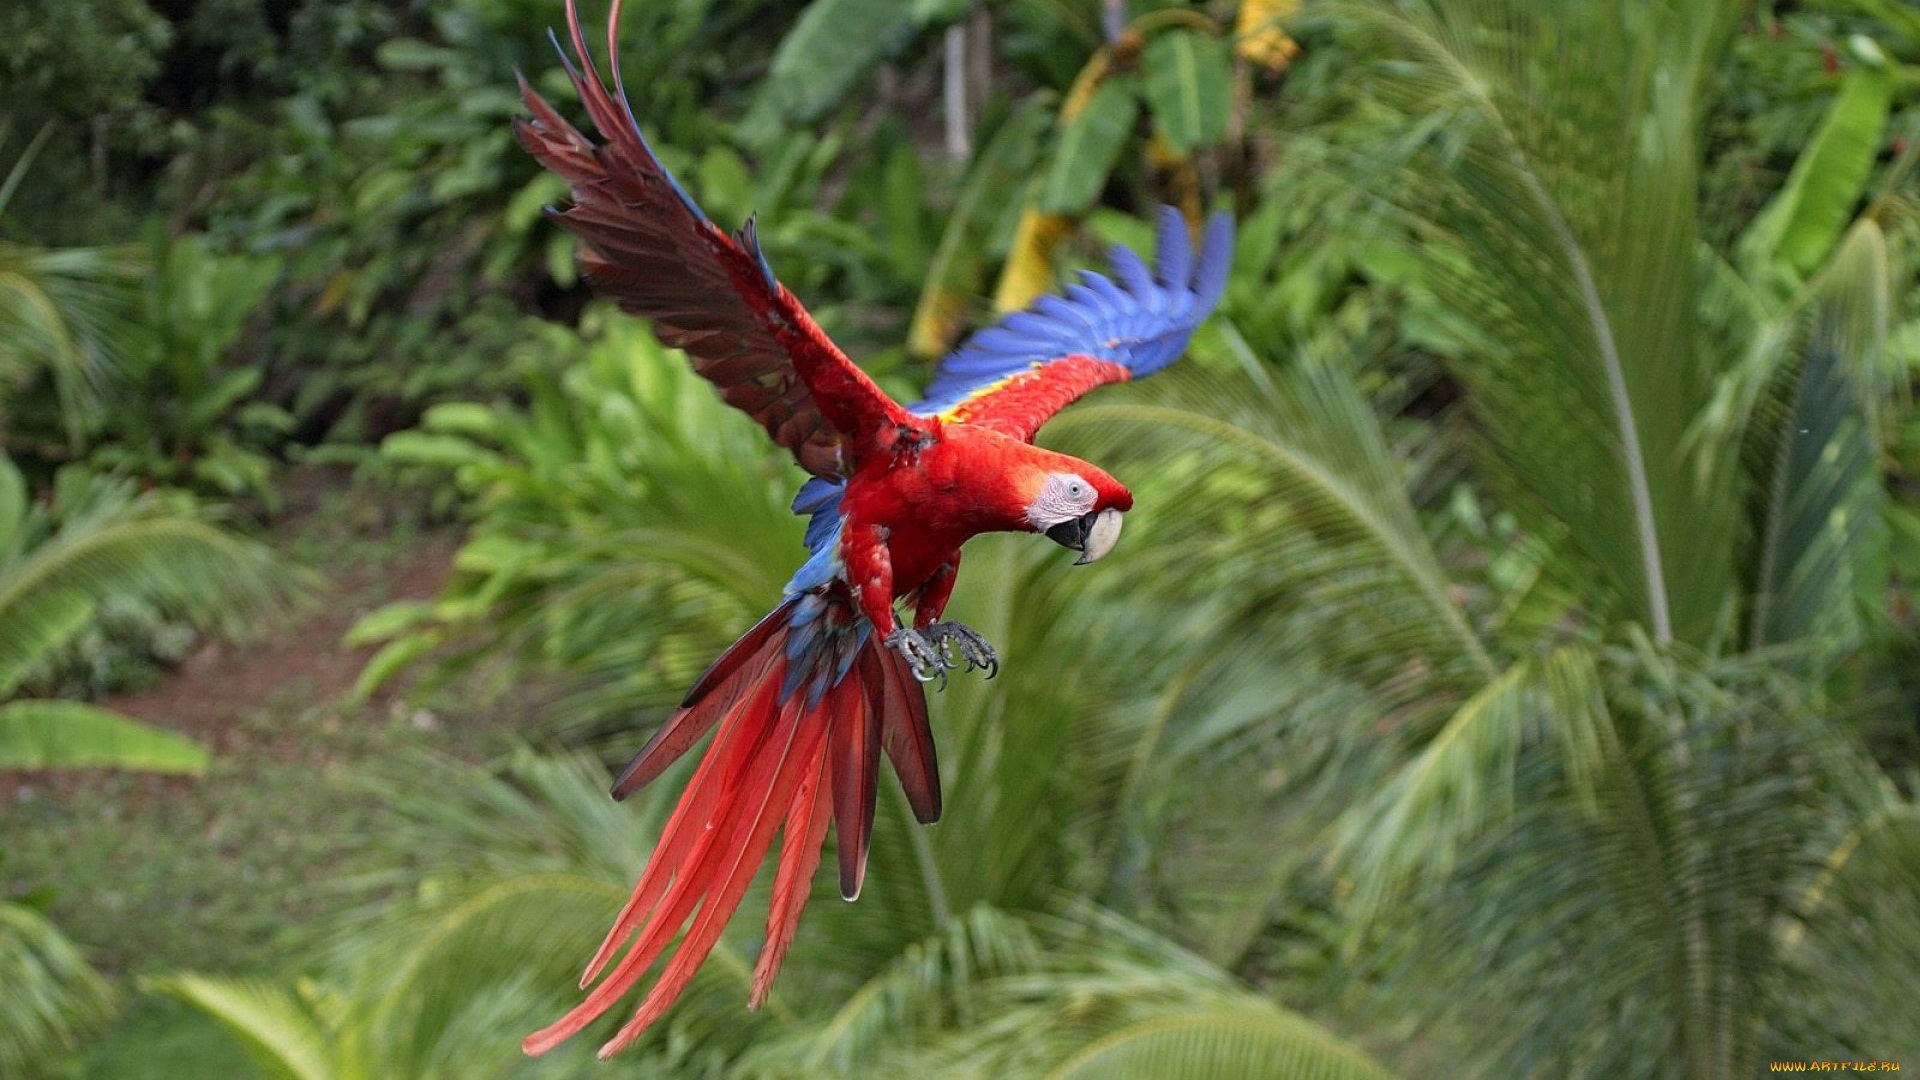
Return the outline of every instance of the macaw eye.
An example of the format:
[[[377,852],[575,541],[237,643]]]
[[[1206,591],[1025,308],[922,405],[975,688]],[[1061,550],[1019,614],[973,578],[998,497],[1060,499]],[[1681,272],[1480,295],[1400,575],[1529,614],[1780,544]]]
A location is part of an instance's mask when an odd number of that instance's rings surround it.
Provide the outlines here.
[[[1070,480],[1067,486],[1067,494],[1071,497],[1076,499],[1085,497],[1088,492],[1087,486],[1079,480]]]

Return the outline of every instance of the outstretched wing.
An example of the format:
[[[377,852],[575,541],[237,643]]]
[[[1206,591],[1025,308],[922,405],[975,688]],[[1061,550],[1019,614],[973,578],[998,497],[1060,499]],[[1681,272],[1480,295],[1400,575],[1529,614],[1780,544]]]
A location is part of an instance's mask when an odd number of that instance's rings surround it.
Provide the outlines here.
[[[943,360],[923,400],[908,408],[915,414],[989,427],[1027,442],[1048,419],[1094,387],[1150,375],[1176,360],[1199,325],[1217,304],[1227,278],[1233,239],[1232,217],[1223,210],[1210,218],[1197,259],[1182,215],[1174,207],[1162,207],[1158,221],[1156,263],[1151,273],[1133,252],[1116,244],[1110,258],[1116,280],[1088,271],[1062,295],[1045,295],[1028,308],[976,333]]]
[[[515,122],[516,135],[533,155],[570,184],[572,205],[548,212],[583,241],[582,270],[591,284],[629,313],[650,318],[661,341],[687,352],[697,373],[718,386],[725,401],[753,417],[809,471],[819,476],[837,476],[883,426],[912,419],[831,343],[792,294],[777,281],[760,250],[752,221],[733,237],[714,224],[657,159],[631,114],[616,63],[615,96],[602,82],[586,47],[574,1],[567,0],[567,16],[578,65],[562,51],[562,60],[604,145],[594,145],[521,81],[522,96],[533,116]],[[615,0],[608,18],[608,51],[615,59],[620,2]]]

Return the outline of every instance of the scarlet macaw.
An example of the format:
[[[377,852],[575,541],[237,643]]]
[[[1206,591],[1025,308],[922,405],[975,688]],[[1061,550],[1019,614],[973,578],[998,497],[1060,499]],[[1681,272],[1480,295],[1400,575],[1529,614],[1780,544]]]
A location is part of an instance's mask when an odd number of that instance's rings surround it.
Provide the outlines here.
[[[684,350],[695,368],[813,474],[793,501],[811,554],[786,587],[784,601],[714,662],[614,783],[615,799],[638,791],[712,729],[720,729],[671,816],[634,892],[581,979],[583,989],[612,969],[575,1009],[522,1044],[537,1055],[577,1033],[628,992],[692,918],[683,941],[631,1019],[599,1050],[602,1058],[625,1046],[664,1013],[711,951],[784,823],[767,933],[752,980],[750,1006],[763,1001],[797,928],[830,821],[836,827],[841,895],[854,900],[862,885],[874,812],[879,753],[886,752],[920,823],[938,820],[941,798],[923,684],[957,666],[998,671],[992,646],[967,626],[941,621],[967,539],[985,531],[1041,532],[1093,562],[1114,547],[1132,494],[1094,464],[1031,445],[1038,427],[1091,388],[1150,374],[1173,362],[1222,294],[1233,236],[1230,216],[1214,215],[1196,261],[1179,211],[1162,208],[1155,270],[1121,246],[1111,252],[1116,282],[1095,273],[974,335],[941,363],[922,401],[905,408],[888,397],[824,335],[766,264],[751,221],[731,237],[712,222],[655,157],[628,107],[616,65],[613,94],[597,76],[572,0],[567,15],[578,66],[561,50],[562,60],[604,144],[595,146],[521,81],[531,119],[515,121],[521,143],[570,185],[571,205],[549,212],[581,239],[585,277],[624,310],[651,319],[660,340]],[[609,15],[608,52],[617,57],[618,0]],[[896,622],[896,601],[914,598],[912,625]]]

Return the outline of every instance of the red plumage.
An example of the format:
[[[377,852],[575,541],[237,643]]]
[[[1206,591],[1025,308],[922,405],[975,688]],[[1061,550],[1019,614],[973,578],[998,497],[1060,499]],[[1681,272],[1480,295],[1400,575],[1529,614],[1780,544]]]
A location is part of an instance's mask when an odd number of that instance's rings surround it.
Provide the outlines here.
[[[879,640],[867,635],[852,665],[866,675],[834,682],[816,701],[803,693],[780,693],[790,665],[791,624],[764,621],[723,656],[726,673],[710,680],[698,699],[688,702],[661,731],[719,731],[671,817],[635,890],[581,979],[583,988],[606,976],[567,1016],[523,1041],[526,1052],[539,1055],[580,1030],[632,989],[684,925],[685,936],[631,1020],[602,1047],[602,1057],[615,1052],[649,1026],[678,996],[715,944],[781,828],[785,835],[775,877],[767,935],[754,975],[751,1005],[763,1001],[798,926],[830,819],[839,829],[842,893],[856,895],[864,874],[884,717],[901,736],[893,752],[923,784],[936,773],[919,685],[903,684]],[[619,780],[618,793],[635,790],[685,751],[698,736],[663,738],[658,733]],[[850,629],[853,616],[843,608],[837,617]],[[790,612],[792,600],[775,613]]]
[[[863,887],[882,755],[889,760],[920,823],[937,821],[943,804],[923,682],[963,663],[998,670],[990,645],[967,628],[941,621],[967,539],[987,531],[1042,532],[1093,560],[1112,547],[1133,497],[1116,479],[1089,463],[1031,445],[1044,420],[1092,388],[1154,372],[1175,358],[1223,288],[1230,237],[1226,218],[1216,218],[1196,262],[1178,213],[1162,213],[1159,263],[1152,273],[1124,248],[1114,252],[1120,285],[1096,275],[979,334],[941,365],[926,400],[908,409],[893,401],[832,343],[767,268],[751,223],[734,236],[711,223],[654,156],[627,108],[594,71],[572,0],[567,3],[569,30],[580,64],[567,69],[603,144],[592,143],[521,82],[531,119],[515,122],[522,144],[570,185],[571,205],[549,212],[583,241],[581,264],[589,281],[626,311],[652,320],[657,334],[816,477],[803,488],[795,510],[813,515],[809,560],[789,584],[785,601],[716,660],[613,784],[617,799],[638,791],[704,738],[712,738],[630,897],[580,979],[587,996],[559,1021],[524,1040],[527,1053],[540,1054],[582,1030],[629,992],[664,955],[660,974],[626,1024],[600,1049],[604,1057],[629,1043],[664,1013],[714,947],[778,834],[782,835],[764,944],[753,974],[750,1005],[763,1002],[796,933],[830,824],[836,833],[841,894],[851,900]],[[911,626],[900,626],[894,605],[913,599]],[[616,54],[617,0],[609,17],[608,52]]]
[[[1100,386],[1130,380],[1131,372],[1124,365],[1086,355],[1070,355],[1010,377],[998,386],[976,395],[944,414],[949,420],[985,427],[1023,442],[1029,442],[1048,419],[1089,391]]]

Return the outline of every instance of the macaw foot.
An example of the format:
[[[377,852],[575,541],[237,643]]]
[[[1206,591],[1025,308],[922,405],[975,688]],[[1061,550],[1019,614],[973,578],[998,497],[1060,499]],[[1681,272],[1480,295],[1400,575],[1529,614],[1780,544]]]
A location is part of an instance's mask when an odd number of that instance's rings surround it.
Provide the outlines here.
[[[896,650],[907,663],[912,676],[923,683],[939,678],[943,690],[947,681],[947,666],[940,650],[919,631],[905,626],[896,629],[885,638],[883,644]]]
[[[938,680],[941,690],[946,688],[950,671],[964,663],[966,670],[986,669],[990,679],[999,671],[997,658],[987,639],[958,622],[939,622],[920,630],[902,626],[889,634],[883,643],[899,652],[915,678],[923,683]]]
[[[999,666],[995,650],[983,635],[956,621],[931,623],[922,633],[940,649],[944,661],[951,667],[964,660],[967,670],[983,669],[987,672],[986,678],[991,679],[997,674]]]

